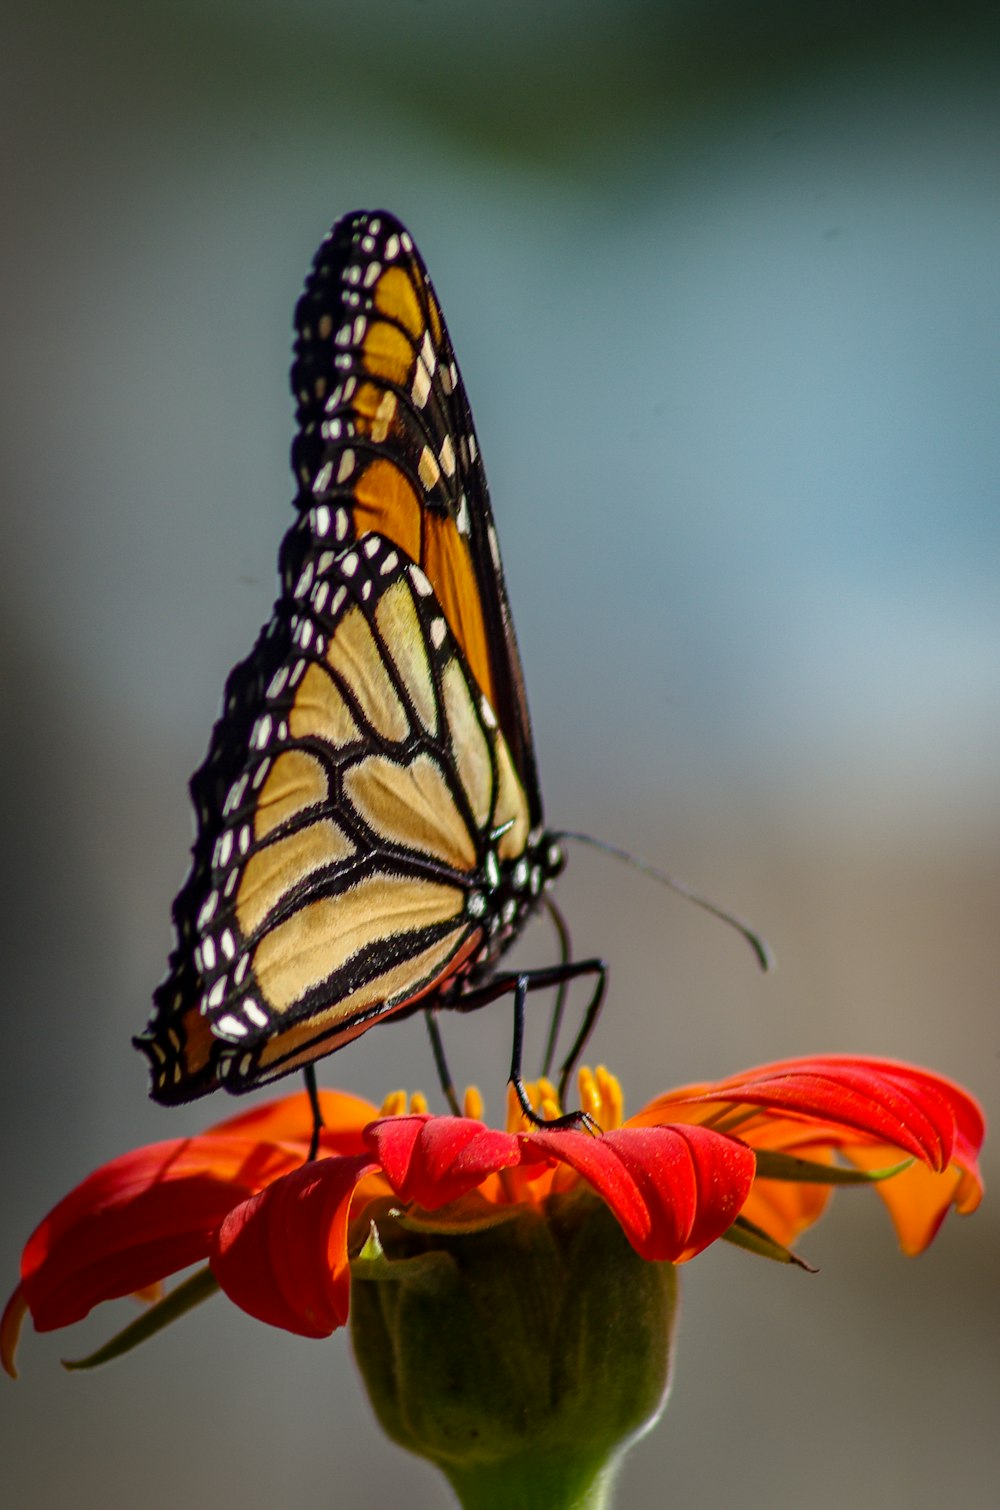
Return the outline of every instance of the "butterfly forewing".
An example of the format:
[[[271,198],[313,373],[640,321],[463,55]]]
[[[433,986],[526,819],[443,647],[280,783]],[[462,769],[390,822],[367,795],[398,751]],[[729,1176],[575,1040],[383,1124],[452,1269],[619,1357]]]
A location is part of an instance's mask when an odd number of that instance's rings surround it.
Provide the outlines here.
[[[343,218],[320,249],[296,312],[297,342],[291,381],[298,405],[299,431],[292,460],[300,486],[301,530],[291,532],[288,545],[288,575],[318,540],[346,542],[374,529],[397,543],[424,569],[451,628],[500,720],[531,806],[533,824],[542,817],[524,683],[505,588],[485,476],[470,409],[449,334],[425,265],[404,227],[385,211]]]

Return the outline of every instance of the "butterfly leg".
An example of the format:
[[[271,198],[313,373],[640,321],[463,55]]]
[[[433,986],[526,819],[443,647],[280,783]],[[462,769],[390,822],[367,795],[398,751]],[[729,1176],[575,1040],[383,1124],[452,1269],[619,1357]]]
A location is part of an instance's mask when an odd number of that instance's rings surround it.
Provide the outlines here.
[[[430,1007],[425,1009],[425,1017],[440,1085],[453,1115],[458,1116],[462,1115],[454,1085],[446,1058],[438,1020],[437,1008]]]
[[[559,985],[555,1002],[553,1007],[541,1070],[542,1077],[549,1078],[564,1014],[568,981],[564,978]],[[571,958],[572,948],[568,927],[562,914],[550,898],[545,897],[544,904],[556,930],[560,948],[560,964],[565,966]]]
[[[313,1118],[313,1125],[307,1160],[309,1162],[315,1159],[318,1151],[320,1135],[324,1125],[318,1093],[314,1063],[308,1063],[303,1070],[304,1078]]]
[[[597,979],[592,997],[586,1011],[576,1038],[568,1056],[561,1067],[558,1094],[560,1102],[564,1101],[570,1077],[587,1043],[599,1016],[605,994],[607,978],[607,967],[602,961],[594,961]]]
[[[607,968],[602,960],[592,959],[566,963],[516,974],[505,974],[470,992],[454,1004],[458,1011],[473,1010],[511,992],[514,993],[514,1037],[509,1081],[528,1120],[535,1125],[547,1128],[584,1125],[593,1131],[597,1130],[592,1118],[579,1110],[551,1121],[540,1118],[531,1107],[524,1084],[522,1070],[525,1001],[529,991],[561,986],[573,979],[587,975],[596,977],[595,989],[569,1056],[561,1067],[558,1097],[563,1103],[570,1076],[597,1020],[605,992]]]

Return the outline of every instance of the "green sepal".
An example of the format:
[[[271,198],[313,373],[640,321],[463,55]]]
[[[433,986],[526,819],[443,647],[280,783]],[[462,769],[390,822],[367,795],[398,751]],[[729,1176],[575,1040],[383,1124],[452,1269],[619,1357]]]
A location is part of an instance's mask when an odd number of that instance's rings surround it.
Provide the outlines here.
[[[148,1307],[143,1313],[109,1341],[86,1358],[75,1360],[61,1360],[64,1368],[71,1371],[95,1368],[123,1355],[154,1335],[217,1292],[220,1286],[210,1268],[206,1266],[188,1277],[159,1301]]]
[[[913,1158],[908,1158],[895,1165],[876,1170],[868,1171],[838,1165],[815,1162],[773,1150],[755,1150],[756,1164],[756,1177],[791,1182],[830,1185],[854,1185],[880,1182],[900,1174],[914,1163]]]
[[[742,1249],[777,1262],[795,1265],[810,1273],[819,1272],[813,1267],[806,1263],[802,1258],[770,1236],[766,1231],[740,1215],[723,1235],[723,1239]]]
[[[415,1207],[407,1209],[394,1209],[391,1214],[400,1227],[409,1232],[432,1235],[470,1234],[487,1231],[518,1219],[520,1208],[516,1203],[504,1206],[487,1200],[475,1191],[431,1213]]]

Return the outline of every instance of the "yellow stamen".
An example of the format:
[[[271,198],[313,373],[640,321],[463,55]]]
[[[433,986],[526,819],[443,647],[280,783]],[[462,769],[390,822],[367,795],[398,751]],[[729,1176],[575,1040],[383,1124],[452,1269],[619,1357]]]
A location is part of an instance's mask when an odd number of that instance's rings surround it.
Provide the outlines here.
[[[536,1106],[547,1101],[552,1101],[559,1108],[558,1092],[554,1084],[548,1078],[542,1077],[534,1085],[536,1099],[531,1103]],[[561,1110],[557,1110],[556,1115],[561,1115]]]
[[[555,1121],[561,1114],[561,1109],[557,1099],[553,1097],[546,1096],[541,1098],[538,1110],[543,1119],[547,1121]]]
[[[506,1116],[505,1125],[508,1132],[515,1133],[524,1129],[525,1121],[516,1094],[512,1085],[508,1084],[506,1091]]]
[[[507,1131],[514,1133],[528,1131],[531,1125],[525,1116],[513,1087],[508,1084],[507,1093]],[[524,1082],[524,1089],[529,1103],[533,1110],[540,1114],[540,1107],[544,1099],[555,1097],[554,1089],[548,1081],[540,1080],[536,1082]]]
[[[620,1127],[624,1119],[624,1097],[620,1081],[604,1065],[597,1066],[596,1077],[601,1099],[602,1115],[599,1120],[604,1130],[611,1130]]]
[[[484,1113],[484,1106],[483,1099],[479,1090],[476,1086],[468,1086],[465,1092],[463,1103],[463,1110],[464,1116],[472,1120],[482,1120]]]
[[[380,1117],[389,1117],[403,1115],[407,1108],[407,1099],[405,1091],[397,1090],[387,1094],[383,1101],[379,1113]]]
[[[423,1092],[418,1091],[411,1093],[409,1109],[411,1115],[426,1115],[429,1109],[427,1099]]]
[[[598,1082],[593,1072],[588,1066],[582,1066],[578,1073],[578,1089],[580,1100],[580,1108],[584,1113],[600,1123],[602,1114],[602,1098]]]

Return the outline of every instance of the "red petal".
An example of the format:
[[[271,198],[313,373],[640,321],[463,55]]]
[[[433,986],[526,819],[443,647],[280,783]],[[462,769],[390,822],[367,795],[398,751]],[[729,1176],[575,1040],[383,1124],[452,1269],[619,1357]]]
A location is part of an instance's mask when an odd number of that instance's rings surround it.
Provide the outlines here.
[[[124,1154],[91,1174],[53,1209],[28,1240],[21,1260],[22,1287],[37,1329],[45,1332],[83,1318],[95,1303],[135,1292],[207,1256],[212,1232],[235,1203],[286,1170],[295,1160],[287,1151],[254,1140],[210,1135],[155,1144]]]
[[[300,1167],[233,1209],[222,1223],[211,1258],[212,1270],[231,1299],[249,1314],[272,1325],[309,1337],[325,1337],[347,1320],[350,1280],[347,1251],[347,1229],[352,1197],[359,1181],[377,1166],[368,1155],[352,1157],[320,1159]]]
[[[716,1239],[732,1224],[751,1188],[755,1166],[754,1155],[745,1145],[708,1129],[690,1126],[619,1129],[596,1137],[572,1130],[536,1131],[523,1135],[522,1142],[572,1167],[590,1183],[614,1211],[634,1248],[643,1258],[677,1260],[690,1257]]]
[[[465,1118],[414,1115],[386,1118],[368,1127],[365,1137],[398,1197],[432,1211],[471,1191],[492,1174],[521,1163],[521,1153],[516,1135],[486,1127],[480,1122]]]
[[[689,1088],[658,1099],[635,1120],[645,1123],[653,1116],[671,1117],[680,1105],[725,1103],[760,1107],[822,1124],[835,1135],[859,1133],[914,1155],[935,1170],[943,1170],[953,1158],[965,1167],[973,1164],[984,1134],[983,1115],[975,1102],[960,1086],[930,1072],[892,1061],[848,1056],[824,1056],[766,1065],[713,1084]],[[752,1143],[753,1130],[727,1120],[728,1126]]]

